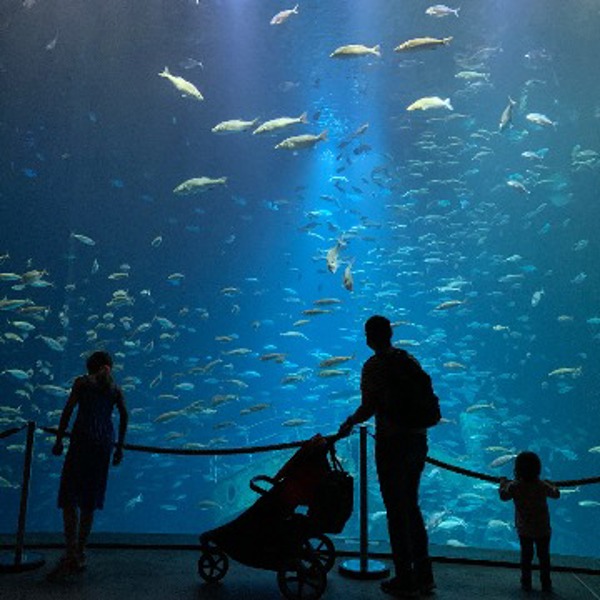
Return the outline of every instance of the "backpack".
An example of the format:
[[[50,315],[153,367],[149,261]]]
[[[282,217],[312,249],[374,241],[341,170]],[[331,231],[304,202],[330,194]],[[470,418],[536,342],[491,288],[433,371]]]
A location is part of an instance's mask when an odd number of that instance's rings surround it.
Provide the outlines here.
[[[410,429],[420,429],[427,428],[437,425],[441,419],[441,413],[438,396],[434,392],[430,376],[424,371],[418,361],[406,351],[401,349],[395,349],[389,354],[382,357],[386,364],[386,380],[388,384],[383,405],[383,411],[396,423]]]

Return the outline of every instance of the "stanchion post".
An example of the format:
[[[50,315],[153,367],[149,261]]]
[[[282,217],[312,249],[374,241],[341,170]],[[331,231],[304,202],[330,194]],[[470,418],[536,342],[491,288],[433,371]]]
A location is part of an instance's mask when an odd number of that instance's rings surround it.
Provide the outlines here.
[[[23,472],[19,513],[15,553],[15,565],[21,564],[23,556],[24,539],[26,526],[26,520],[31,473],[35,428],[35,422],[29,421],[27,425],[27,433],[25,454],[23,468]]]
[[[367,429],[364,424],[360,426],[359,451],[359,521],[360,543],[360,571],[368,570],[368,484],[367,461]]]
[[[29,553],[25,554],[23,550],[26,525],[26,520],[33,454],[34,440],[36,425],[34,421],[29,421],[27,425],[27,435],[21,489],[21,493],[16,542],[14,557],[0,555],[0,572],[13,572],[15,573],[37,568],[43,565],[45,561],[42,556],[37,553]]]
[[[359,527],[360,535],[359,560],[351,559],[343,562],[339,568],[340,574],[350,578],[368,580],[388,577],[390,572],[388,567],[380,561],[368,559],[368,486],[367,463],[367,426],[363,424],[360,427],[359,454]]]

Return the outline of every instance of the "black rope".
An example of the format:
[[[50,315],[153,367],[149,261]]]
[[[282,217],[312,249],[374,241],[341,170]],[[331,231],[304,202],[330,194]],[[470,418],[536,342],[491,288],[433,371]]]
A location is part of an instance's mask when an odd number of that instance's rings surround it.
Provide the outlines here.
[[[27,425],[20,426],[22,427],[8,429],[2,432],[0,432],[0,439],[3,439],[11,436],[27,428]]]
[[[474,478],[495,483],[500,483],[500,477],[493,476],[481,473],[460,467],[448,464],[431,457],[427,455],[426,462],[435,466],[460,474]]]
[[[193,456],[206,455],[211,456],[218,455],[249,454],[281,450],[301,447],[307,440],[271,445],[234,448],[213,449],[189,449],[165,448],[141,445],[124,444],[123,449],[158,454],[182,455]],[[473,478],[494,483],[499,483],[501,478],[449,464],[428,456],[426,462],[452,472]],[[600,483],[600,476],[575,480],[566,480],[552,482],[556,487],[572,487],[591,484]],[[58,434],[57,428],[37,427],[43,431],[53,434]],[[341,438],[335,435],[324,436],[329,442],[334,442]],[[64,437],[70,437],[69,433],[65,431]]]
[[[217,455],[248,454],[267,452],[301,447],[307,440],[271,445],[232,448],[225,448],[219,449],[211,448],[199,449],[183,448],[179,449],[175,448],[169,448],[132,444],[123,444],[125,450],[144,452],[155,454],[186,455],[186,456]],[[57,434],[59,429],[44,427],[37,427],[42,431],[53,434]],[[69,433],[65,432],[64,437],[70,437]]]

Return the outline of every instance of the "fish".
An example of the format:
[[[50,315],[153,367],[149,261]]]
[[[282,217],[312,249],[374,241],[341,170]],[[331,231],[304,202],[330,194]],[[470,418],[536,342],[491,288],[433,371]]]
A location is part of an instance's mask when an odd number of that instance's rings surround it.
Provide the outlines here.
[[[0,281],[21,281],[21,275],[20,275],[16,273],[8,272],[4,272],[6,273],[0,273]]]
[[[520,181],[517,179],[510,179],[506,182],[509,187],[510,187],[518,191],[527,195],[531,193],[529,189]]]
[[[270,25],[279,25],[283,23],[294,14],[298,14],[299,5],[297,4],[293,7],[295,8],[283,10],[277,13],[270,21]]]
[[[204,66],[202,62],[196,59],[189,57],[185,59],[181,61],[180,60],[179,66],[184,69],[187,70],[199,67],[204,70]]]
[[[293,418],[283,422],[282,425],[288,427],[296,427],[304,425],[309,423],[310,422],[306,419],[298,418]]]
[[[58,352],[62,352],[65,350],[65,346],[67,339],[63,337],[55,338],[50,337],[41,335],[37,335],[35,339],[41,339],[46,345],[50,349]]]
[[[9,375],[14,378],[20,380],[29,380],[32,376],[34,372],[33,369],[28,369],[30,370],[25,371],[21,369],[7,369],[0,372],[0,375],[5,374]]]
[[[310,320],[308,319],[300,319],[291,324],[294,328],[295,327],[303,326],[310,323]]]
[[[167,422],[184,414],[183,411],[177,410],[168,411],[161,414],[156,417],[153,422],[156,423],[162,423]]]
[[[221,177],[215,179],[203,176],[204,177],[192,178],[184,181],[173,189],[173,193],[180,195],[189,195],[207,191],[221,185],[226,185],[227,181],[227,177]]]
[[[302,314],[310,316],[313,316],[325,314],[329,314],[333,311],[326,309],[313,308],[309,309],[302,310]]]
[[[26,285],[31,285],[41,280],[43,276],[48,274],[48,272],[44,270],[31,270],[21,275],[21,282]]]
[[[303,112],[298,118],[288,117],[282,117],[270,120],[263,123],[252,132],[253,135],[258,135],[271,132],[297,124],[308,124],[307,112]]]
[[[338,148],[342,149],[349,145],[352,141],[360,136],[366,132],[369,127],[369,123],[367,122],[358,127],[355,131],[351,133],[349,137],[338,144]],[[337,181],[348,182],[348,178],[341,176],[332,176],[328,181]],[[321,198],[330,200],[338,202],[335,198],[329,197],[325,195],[321,195]]]
[[[271,404],[267,403],[256,403],[256,404],[248,406],[245,410],[249,413],[254,413],[262,411],[268,408],[270,408]]]
[[[230,342],[235,340],[238,339],[238,335],[221,335],[215,337],[215,341],[220,342]]]
[[[458,79],[462,79],[467,81],[482,80],[489,81],[489,73],[485,73],[476,71],[468,70],[457,72],[454,77]]]
[[[410,39],[398,45],[394,50],[394,52],[402,52],[415,50],[434,49],[449,44],[453,39],[452,35],[449,37],[441,38],[426,37]]]
[[[328,250],[326,254],[326,258],[327,268],[329,272],[335,274],[339,266],[339,255],[340,251],[344,244],[341,240],[337,240],[336,244]]]
[[[596,508],[600,507],[600,502],[593,500],[582,500],[578,502],[578,505],[585,508]]]
[[[428,110],[433,109],[445,108],[449,110],[454,110],[450,102],[450,98],[443,99],[436,96],[430,97],[422,97],[411,104],[405,109],[408,111],[422,110],[424,111]]]
[[[372,47],[368,47],[360,44],[352,44],[338,47],[330,54],[330,58],[351,58],[372,55],[377,57],[381,57],[381,52],[380,45],[376,45]]]
[[[273,147],[277,149],[295,150],[314,147],[318,142],[327,140],[327,130],[325,130],[317,135],[307,134],[296,136],[288,137]]]
[[[28,322],[22,321],[14,321],[10,322],[10,326],[11,325],[22,331],[28,332],[32,331],[36,329],[35,325],[32,324]]]
[[[577,367],[562,367],[555,369],[548,373],[548,377],[562,377],[568,375],[574,378],[578,377],[582,375],[582,365]]]
[[[208,499],[204,499],[206,500],[202,500],[197,503],[197,507],[201,510],[206,510],[217,509],[219,510],[223,508],[222,505],[215,501]]]
[[[75,239],[85,245],[91,246],[95,246],[96,242],[91,238],[85,235],[81,234],[73,233],[73,231],[70,235],[70,237]]]
[[[176,384],[173,389],[184,391],[191,391],[195,389],[195,385],[193,383],[189,382],[183,382]]]
[[[213,133],[222,134],[228,134],[246,131],[250,129],[255,126],[258,121],[258,118],[251,121],[248,121],[236,119],[223,121],[214,126],[211,130]]]
[[[441,303],[434,307],[434,310],[446,310],[457,307],[462,305],[466,302],[465,301],[457,300],[450,300]]]
[[[318,306],[324,306],[341,304],[343,302],[339,299],[334,297],[327,297],[325,298],[321,298],[314,301],[313,304],[317,305]]]
[[[349,262],[346,266],[344,270],[342,284],[345,289],[351,292],[354,288],[354,282],[353,275],[351,270],[353,262]]]
[[[514,106],[517,104],[509,95],[508,99],[508,103],[501,115],[499,123],[499,131],[502,132],[507,128],[512,125],[512,114]]]
[[[5,489],[19,489],[20,485],[11,483],[10,481],[5,478],[1,476],[0,477],[0,489],[4,488]]]
[[[289,375],[284,377],[281,381],[281,385],[293,385],[297,383],[301,382],[305,380],[305,376],[301,374],[291,374]]]
[[[329,358],[321,360],[319,364],[319,368],[327,368],[353,360],[355,358],[355,354],[350,356],[333,356]]]
[[[329,378],[341,376],[348,376],[350,372],[349,370],[337,369],[324,369],[319,372],[318,376],[324,378]]]
[[[463,519],[459,517],[454,516],[450,516],[441,520],[436,524],[435,529],[446,530],[450,530],[458,528],[462,528],[467,529],[467,522]]]
[[[453,14],[457,17],[459,17],[458,11],[459,13],[460,8],[453,9],[443,4],[439,4],[428,7],[425,11],[425,14],[435,17],[440,18],[448,16]]]
[[[542,161],[545,157],[550,148],[542,148],[537,151],[525,151],[521,153],[521,157],[531,160]]]
[[[450,370],[458,370],[467,369],[466,365],[456,361],[450,361],[443,363],[443,367]]]
[[[182,77],[171,74],[167,66],[158,76],[168,79],[172,84],[183,96],[187,96],[195,99],[199,101],[203,101],[204,97],[194,84],[193,84]]]
[[[513,453],[509,453],[498,457],[492,461],[489,465],[490,468],[497,468],[506,464],[512,461],[516,458],[517,454]]]
[[[68,396],[70,392],[70,389],[56,385],[50,384],[45,384],[41,385],[37,385],[35,389],[40,389],[46,393],[52,396],[62,398]]]
[[[143,502],[143,495],[144,494],[140,493],[138,495],[132,498],[126,502],[125,506],[125,510],[128,511],[132,510],[134,507]]]
[[[296,331],[290,330],[292,331],[288,331],[280,333],[280,336],[287,337],[293,337],[302,338],[308,340],[309,338],[304,334],[298,331]]]
[[[546,127],[556,127],[558,122],[554,122],[545,115],[540,113],[534,113],[528,113],[525,118],[529,121],[539,126]]]
[[[505,529],[512,532],[512,528],[511,524],[506,521],[501,520],[497,519],[492,519],[487,523],[488,528],[492,529],[499,530]]]
[[[465,411],[467,413],[471,413],[483,410],[492,409],[490,410],[495,410],[496,407],[495,407],[494,403],[490,402],[491,403],[484,403],[474,404],[466,408]]]
[[[233,286],[228,286],[220,289],[219,292],[222,295],[229,296],[233,296],[241,293],[241,289],[237,287]]]
[[[535,291],[532,296],[531,301],[531,306],[534,307],[538,306],[545,292],[543,288],[542,289]]]

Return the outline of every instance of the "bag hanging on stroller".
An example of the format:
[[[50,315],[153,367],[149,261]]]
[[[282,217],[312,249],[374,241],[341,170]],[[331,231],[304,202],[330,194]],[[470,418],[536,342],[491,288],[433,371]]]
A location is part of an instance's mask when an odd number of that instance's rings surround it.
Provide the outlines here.
[[[330,451],[331,469],[322,478],[317,486],[312,500],[308,508],[308,516],[312,526],[319,531],[336,534],[340,533],[353,512],[354,502],[354,479],[348,472],[344,471],[332,445]]]

